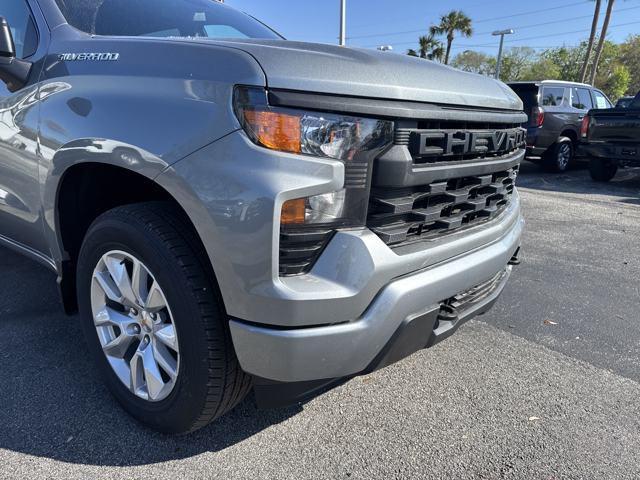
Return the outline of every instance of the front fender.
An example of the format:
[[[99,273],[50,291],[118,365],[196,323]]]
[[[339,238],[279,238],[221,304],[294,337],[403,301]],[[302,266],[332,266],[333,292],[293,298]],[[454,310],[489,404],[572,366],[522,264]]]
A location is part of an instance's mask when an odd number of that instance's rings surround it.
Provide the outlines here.
[[[52,258],[58,266],[63,259],[64,253],[60,236],[57,209],[60,187],[66,174],[72,167],[83,164],[101,164],[117,167],[128,170],[152,180],[168,167],[168,163],[161,158],[139,147],[112,139],[84,138],[67,143],[55,152],[49,152],[51,160],[50,167],[42,173],[42,199],[45,235],[51,248]]]
[[[58,265],[63,259],[63,251],[56,228],[56,203],[59,186],[65,172],[74,165],[90,162],[120,166],[153,180],[171,165],[239,128],[232,106],[233,90],[237,83],[266,86],[265,74],[251,55],[232,48],[139,38],[90,37],[78,34],[68,26],[56,30],[40,81],[39,97],[40,119],[39,132],[41,161],[39,177],[45,233],[53,259]],[[118,61],[67,61],[59,54],[83,51],[118,52]]]

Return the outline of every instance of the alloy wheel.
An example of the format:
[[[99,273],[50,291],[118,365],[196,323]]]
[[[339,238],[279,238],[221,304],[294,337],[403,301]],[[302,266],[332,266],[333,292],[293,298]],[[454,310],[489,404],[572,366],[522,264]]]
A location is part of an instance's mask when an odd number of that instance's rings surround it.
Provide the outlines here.
[[[121,251],[109,251],[101,257],[93,273],[91,289],[91,304],[94,323],[101,346],[110,366],[121,381],[137,397],[152,402],[158,402],[166,398],[173,390],[177,381],[180,363],[180,356],[177,333],[171,310],[161,287],[144,263],[131,254]]]
[[[567,143],[563,143],[558,150],[558,154],[557,158],[558,166],[560,170],[565,170],[568,166],[570,162],[571,158],[571,146]]]

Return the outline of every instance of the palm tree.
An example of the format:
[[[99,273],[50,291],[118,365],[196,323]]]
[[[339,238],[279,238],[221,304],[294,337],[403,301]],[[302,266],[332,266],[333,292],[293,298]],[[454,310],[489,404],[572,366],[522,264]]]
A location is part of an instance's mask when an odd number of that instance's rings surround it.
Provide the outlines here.
[[[455,37],[455,33],[459,32],[465,37],[469,37],[473,34],[472,24],[472,20],[461,11],[454,10],[441,17],[440,25],[433,28],[434,34],[446,35],[447,41],[444,63],[448,64],[449,62],[452,44]]]
[[[594,85],[597,72],[598,65],[604,46],[609,25],[611,18],[615,0],[608,0],[607,8],[604,22],[596,51],[592,69],[591,73],[590,84]]]
[[[584,61],[580,75],[580,82],[584,83],[587,75],[587,71],[592,53],[595,40],[601,7],[602,0],[596,0],[596,4],[595,9],[591,30],[590,36]]]
[[[433,27],[431,27],[429,35],[419,37],[419,50],[409,49],[407,52],[408,55],[425,59],[441,61],[444,54],[444,49],[441,42],[435,38],[435,34],[433,31]]]

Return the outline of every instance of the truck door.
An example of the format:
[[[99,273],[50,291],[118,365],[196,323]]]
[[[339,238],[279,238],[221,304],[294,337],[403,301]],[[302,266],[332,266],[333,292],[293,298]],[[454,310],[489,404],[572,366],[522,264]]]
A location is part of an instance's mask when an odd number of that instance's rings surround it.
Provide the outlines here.
[[[37,85],[29,85],[15,92],[10,92],[4,82],[0,81],[0,236],[14,244],[47,255],[42,226],[40,193],[38,178],[38,126]],[[6,19],[12,32],[16,49],[16,57],[33,60],[38,48],[39,36],[35,20],[26,0],[0,0],[0,15]]]

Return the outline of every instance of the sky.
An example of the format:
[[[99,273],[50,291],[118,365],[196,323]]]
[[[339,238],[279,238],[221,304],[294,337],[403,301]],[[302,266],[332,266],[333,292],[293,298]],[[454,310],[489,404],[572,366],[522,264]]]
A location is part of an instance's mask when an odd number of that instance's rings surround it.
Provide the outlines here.
[[[466,50],[477,50],[492,54],[497,54],[499,39],[491,35],[492,31],[513,28],[517,33],[505,38],[505,47],[522,46],[541,48],[576,45],[589,36],[595,2],[588,0],[544,0],[513,2],[502,0],[457,0],[449,2],[438,2],[431,0],[347,0],[347,45],[368,48],[375,48],[382,45],[391,45],[395,53],[405,53],[408,48],[417,48],[417,37],[426,32],[431,24],[438,22],[440,16],[453,9],[463,10],[473,21],[474,35],[470,38],[456,38],[453,47],[453,55]],[[340,0],[226,0],[227,4],[244,11],[261,20],[289,39],[325,43],[337,43],[339,34],[339,18]],[[608,38],[617,42],[622,41],[631,34],[640,33],[640,0],[616,0]],[[601,24],[603,20],[607,1],[603,1]]]

